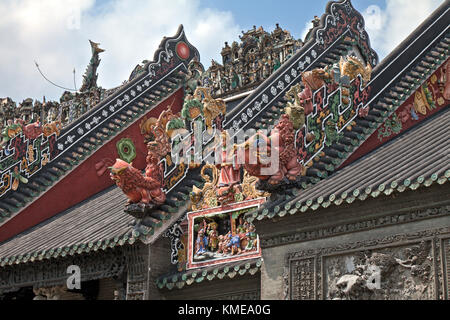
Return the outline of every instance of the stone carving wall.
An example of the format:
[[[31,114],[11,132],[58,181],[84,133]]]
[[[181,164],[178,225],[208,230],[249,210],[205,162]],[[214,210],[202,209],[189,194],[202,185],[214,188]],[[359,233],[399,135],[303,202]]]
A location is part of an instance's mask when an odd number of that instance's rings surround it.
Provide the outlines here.
[[[261,239],[261,247],[266,248],[293,243],[308,241],[354,232],[369,230],[376,228],[380,228],[401,223],[406,223],[444,216],[450,214],[450,205],[439,207],[432,207],[420,208],[406,212],[400,213],[396,212],[392,214],[381,217],[373,217],[369,219],[362,219],[358,221],[344,224],[338,224],[324,228],[297,232],[292,234],[280,235],[264,238]]]
[[[443,256],[442,262],[443,270],[443,279],[440,279],[444,285],[443,290],[445,299],[450,299],[450,238],[446,238],[448,239],[442,239],[441,245]]]
[[[448,263],[448,240],[442,240],[445,248],[441,249],[441,237],[447,237],[450,232],[450,227],[433,230],[428,230],[412,234],[395,235],[380,239],[338,245],[334,247],[308,250],[290,253],[286,256],[284,278],[285,299],[301,300],[316,299],[353,300],[422,300],[445,299],[448,295]]]
[[[404,246],[369,250],[364,250],[338,256],[334,256],[325,260],[324,271],[327,286],[325,299],[338,300],[347,300],[360,299],[369,300],[373,299],[380,300],[401,300],[405,299],[424,300],[433,299],[434,288],[433,281],[435,276],[433,270],[433,254],[431,250],[431,241],[422,241],[422,242]]]
[[[128,248],[128,268],[127,281],[126,300],[144,300],[147,298],[148,290],[148,247],[140,245],[135,245]]]
[[[260,290],[254,290],[252,291],[248,291],[237,293],[225,295],[215,296],[211,297],[207,297],[207,300],[236,300],[245,301],[260,300],[261,294]]]

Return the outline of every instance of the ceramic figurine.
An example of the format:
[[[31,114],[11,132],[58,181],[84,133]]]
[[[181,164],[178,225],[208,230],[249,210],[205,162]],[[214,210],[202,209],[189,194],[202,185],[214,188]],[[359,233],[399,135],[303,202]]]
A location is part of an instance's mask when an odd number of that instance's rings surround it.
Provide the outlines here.
[[[205,233],[204,229],[200,229],[198,233],[197,238],[195,244],[195,255],[199,255],[204,254],[207,250],[208,242],[208,238],[205,234]]]
[[[208,224],[208,242],[210,250],[211,251],[216,251],[218,247],[218,241],[219,241],[218,237],[218,233],[217,229],[218,225],[216,222],[211,222],[213,223]]]
[[[234,235],[230,232],[228,232],[226,236],[229,240],[227,247],[231,249],[231,255],[238,254],[240,254],[242,250],[241,251],[240,243],[240,239],[239,235]]]

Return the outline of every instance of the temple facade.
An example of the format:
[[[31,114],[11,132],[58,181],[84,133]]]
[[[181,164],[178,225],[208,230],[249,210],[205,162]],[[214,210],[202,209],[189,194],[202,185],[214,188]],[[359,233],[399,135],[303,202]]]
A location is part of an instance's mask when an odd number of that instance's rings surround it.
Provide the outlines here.
[[[0,155],[0,300],[143,300],[166,299],[254,300],[266,299],[287,300],[447,300],[450,294],[450,202],[448,150],[450,109],[449,4],[447,0],[381,62],[371,46],[362,15],[354,9],[350,0],[329,1],[322,16],[313,18],[313,27],[304,40],[296,40],[278,25],[272,33],[256,27],[240,35],[241,43],[224,44],[221,63],[213,61],[208,70],[203,67],[198,50],[188,40],[182,25],[173,37],[164,37],[152,61],[143,60],[120,87],[105,91],[95,83],[101,48],[91,41],[92,55],[81,90],[74,93],[66,92],[50,113],[49,102],[23,101],[18,107],[9,97],[0,101],[3,128]],[[91,94],[97,94],[95,99],[87,101]]]

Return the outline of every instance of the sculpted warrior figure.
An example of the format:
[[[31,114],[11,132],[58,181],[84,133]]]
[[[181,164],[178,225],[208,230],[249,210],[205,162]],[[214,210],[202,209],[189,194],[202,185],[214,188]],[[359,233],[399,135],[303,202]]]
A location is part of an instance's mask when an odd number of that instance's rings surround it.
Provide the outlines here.
[[[240,173],[240,169],[239,165],[234,166],[233,161],[233,153],[231,152],[231,148],[227,148],[230,142],[230,138],[226,130],[221,132],[222,148],[222,154],[221,163],[217,164],[217,166],[220,170],[218,185],[219,187],[226,186],[230,186],[235,184],[239,184],[241,181]]]
[[[232,255],[236,254],[240,254],[242,251],[240,245],[240,239],[239,235],[233,235],[230,230],[230,232],[227,233],[225,237],[228,238],[228,242],[227,247],[231,249],[231,253]]]
[[[234,201],[234,195],[238,186],[241,181],[240,170],[240,166],[233,163],[234,161],[233,157],[234,155],[231,148],[228,148],[230,139],[227,132],[225,130],[221,132],[222,151],[222,155],[221,162],[216,165],[220,169],[220,173],[218,183],[218,187],[217,191],[218,199],[221,203],[223,205]]]
[[[212,222],[208,224],[207,234],[208,232],[208,239],[209,247],[211,251],[216,251],[216,250],[218,246],[218,233],[217,229],[218,225],[216,222]]]
[[[272,130],[269,136],[259,132],[250,138],[244,143],[240,145],[234,145],[234,150],[237,150],[239,157],[242,157],[244,162],[244,167],[250,175],[257,177],[262,180],[267,180],[271,184],[278,184],[285,177],[290,180],[295,180],[297,176],[301,174],[303,167],[297,160],[297,153],[294,142],[295,136],[295,131],[292,122],[287,114],[283,114],[278,123]],[[257,150],[252,150],[251,145],[259,145],[262,139],[267,150],[258,150],[256,156],[256,164],[253,160],[254,155],[250,153]],[[243,158],[239,153],[243,151]]]
[[[204,229],[200,229],[197,236],[196,243],[196,247],[195,254],[202,254],[206,252],[207,251],[206,248],[208,245],[208,239],[205,233]]]
[[[248,224],[246,235],[246,236],[248,243],[246,247],[244,249],[247,251],[253,250],[257,248],[257,235],[255,230],[255,226],[252,224]]]

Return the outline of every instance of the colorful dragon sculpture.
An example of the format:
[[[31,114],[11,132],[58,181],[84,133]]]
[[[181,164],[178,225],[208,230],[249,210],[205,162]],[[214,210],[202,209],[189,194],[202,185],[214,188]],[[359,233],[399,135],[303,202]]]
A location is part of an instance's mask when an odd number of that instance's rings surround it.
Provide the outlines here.
[[[305,125],[306,117],[313,112],[313,94],[322,87],[326,87],[328,92],[332,92],[341,87],[342,101],[345,105],[350,104],[350,83],[360,74],[364,84],[369,83],[372,69],[368,63],[365,67],[362,61],[352,55],[340,59],[339,63],[323,68],[317,68],[310,71],[303,72],[301,76],[302,84],[295,85],[286,93],[287,105],[278,123],[272,130],[268,136],[259,131],[244,143],[234,146],[234,150],[244,162],[244,167],[249,174],[267,182],[271,185],[279,184],[284,179],[293,181],[300,175],[306,174],[306,167],[299,163],[297,146],[295,146],[295,139],[296,131]],[[310,142],[316,133],[308,132],[305,139]],[[332,136],[335,132],[326,126],[324,127],[328,136]],[[262,144],[266,145],[266,151],[254,150]],[[253,159],[256,152],[256,161]],[[365,116],[360,111],[360,116]],[[369,111],[366,107],[365,112]]]
[[[62,125],[60,121],[56,121],[42,125],[39,119],[35,122],[28,124],[22,119],[15,119],[14,121],[10,119],[7,121],[7,125],[2,131],[0,137],[3,139],[0,143],[0,147],[5,145],[13,138],[17,135],[22,132],[27,139],[33,140],[42,134],[47,137],[55,133],[59,136]]]
[[[297,160],[295,145],[295,130],[292,122],[287,114],[283,114],[278,123],[272,130],[269,136],[259,132],[252,136],[244,143],[240,145],[234,145],[234,149],[238,154],[238,158],[243,158],[239,153],[243,152],[243,156],[245,162],[244,167],[250,175],[254,176],[262,180],[267,180],[271,184],[279,184],[285,177],[290,180],[295,180],[297,176],[301,174],[303,167]],[[258,150],[256,157],[256,163],[252,163],[253,151],[252,146],[260,145],[261,143],[265,144],[267,151]],[[271,161],[272,155],[275,155],[278,165]],[[274,173],[264,173],[274,171]]]
[[[117,159],[114,165],[110,169],[110,177],[116,184],[124,192],[128,199],[128,204],[137,204],[139,203],[151,205],[160,205],[165,202],[166,196],[161,187],[163,183],[162,179],[163,169],[160,165],[157,155],[149,151],[146,160],[148,164],[143,175],[141,171],[135,168],[130,164],[123,160]]]

